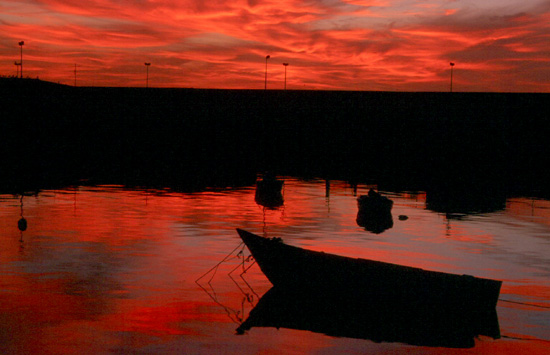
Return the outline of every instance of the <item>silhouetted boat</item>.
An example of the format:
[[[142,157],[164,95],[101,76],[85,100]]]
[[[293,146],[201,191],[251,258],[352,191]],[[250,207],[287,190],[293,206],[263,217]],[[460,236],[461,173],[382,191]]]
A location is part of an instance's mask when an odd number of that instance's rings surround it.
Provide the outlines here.
[[[393,205],[393,201],[386,197],[380,194],[372,189],[370,189],[367,195],[362,195],[358,197],[358,207],[366,213],[386,213],[391,211]]]
[[[372,260],[358,259],[304,249],[284,244],[280,238],[265,238],[237,228],[239,235],[250,251],[262,271],[274,286],[291,289],[299,289],[344,295],[353,294],[368,298],[372,301],[381,300],[385,302],[416,304],[432,303],[433,305],[444,303],[446,307],[453,307],[461,311],[482,312],[493,310],[496,306],[502,282],[489,279],[433,271]]]
[[[398,303],[354,297],[354,294],[326,294],[313,291],[294,290],[272,287],[259,301],[248,317],[236,330],[239,335],[255,327],[270,327],[312,331],[332,336],[365,339],[377,342],[398,342],[422,346],[434,346],[458,348],[469,348],[475,345],[474,338],[480,335],[488,336],[496,339],[501,337],[496,309],[480,313],[458,311],[442,303],[435,305],[429,302],[411,304],[407,302]]]
[[[370,189],[367,195],[362,195],[357,198],[358,206],[358,211],[356,221],[358,225],[375,234],[379,234],[388,229],[393,227],[393,219],[391,214],[391,210],[393,205],[393,201],[384,196],[383,196],[371,189]]]
[[[276,179],[274,175],[270,174],[266,174],[262,180],[258,180],[256,183],[255,202],[263,207],[275,209],[283,205],[284,201],[282,193],[282,189],[284,184],[284,181]]]

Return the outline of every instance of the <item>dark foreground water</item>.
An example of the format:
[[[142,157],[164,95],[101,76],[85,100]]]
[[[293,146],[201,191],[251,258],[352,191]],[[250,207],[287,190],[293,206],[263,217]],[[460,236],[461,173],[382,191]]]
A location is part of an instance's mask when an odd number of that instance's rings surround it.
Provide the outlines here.
[[[354,185],[342,181],[306,180],[284,177],[283,205],[269,210],[255,201],[255,185],[224,189],[208,189],[198,192],[129,188],[118,186],[76,186],[24,195],[0,194],[0,354],[72,354],[130,353],[145,354],[332,354],[341,353],[490,354],[545,354],[550,343],[550,201],[525,197],[501,198],[476,208],[444,207],[428,192],[381,192],[393,200],[392,227],[376,235],[357,224],[357,195],[366,194],[371,185]],[[249,266],[247,249],[240,255],[237,227],[266,236],[283,238],[286,243],[306,248],[436,270],[502,280],[503,284],[497,310],[502,338],[479,337],[471,349],[450,349],[329,336],[305,330],[253,328],[244,335],[236,335],[235,330],[271,285],[255,264],[240,278],[241,264]],[[23,232],[18,229],[18,222],[24,216],[29,227]]]

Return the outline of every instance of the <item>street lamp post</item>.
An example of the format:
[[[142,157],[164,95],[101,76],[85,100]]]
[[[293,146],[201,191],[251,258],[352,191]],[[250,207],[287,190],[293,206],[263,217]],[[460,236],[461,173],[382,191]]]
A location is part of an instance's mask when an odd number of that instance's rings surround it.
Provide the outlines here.
[[[265,77],[264,90],[267,90],[267,62],[270,57],[270,55],[267,55],[265,58]]]
[[[20,46],[21,50],[20,64],[21,68],[20,73],[20,77],[23,78],[23,49],[24,41],[21,41],[17,44]]]
[[[19,77],[19,71],[20,63],[16,61],[15,60],[14,64],[16,67],[16,78]]]
[[[146,70],[147,74],[146,75],[146,88],[148,88],[148,72],[149,66],[152,64],[148,62],[145,62]]]
[[[288,67],[289,63],[283,63],[284,68],[285,66],[285,72],[284,85],[284,89],[286,92],[286,86],[287,70],[287,65]]]
[[[450,92],[454,91],[453,90],[453,85],[452,87],[453,79],[453,68],[455,64],[456,63],[450,62],[451,70],[451,75],[450,88]]]

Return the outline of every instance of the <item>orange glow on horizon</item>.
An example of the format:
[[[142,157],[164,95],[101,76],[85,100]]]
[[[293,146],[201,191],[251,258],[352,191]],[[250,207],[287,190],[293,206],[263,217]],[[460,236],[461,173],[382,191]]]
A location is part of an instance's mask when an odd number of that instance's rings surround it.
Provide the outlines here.
[[[383,0],[343,0],[308,2],[302,0],[213,2],[160,0],[155,2],[123,3],[112,0],[86,0],[74,3],[58,0],[0,1],[0,29],[4,35],[0,40],[0,76],[16,75],[15,61],[20,59],[19,41],[24,40],[23,53],[24,76],[73,85],[75,64],[77,64],[77,86],[145,86],[145,71],[142,62],[150,62],[149,83],[151,87],[173,87],[263,89],[265,57],[268,53],[268,89],[282,89],[284,80],[283,62],[289,63],[287,85],[289,89],[378,90],[401,91],[448,91],[449,60],[456,62],[454,85],[457,91],[550,92],[547,40],[550,36],[550,11],[547,6],[514,0],[488,1],[476,8],[458,2],[412,1],[391,2]]]

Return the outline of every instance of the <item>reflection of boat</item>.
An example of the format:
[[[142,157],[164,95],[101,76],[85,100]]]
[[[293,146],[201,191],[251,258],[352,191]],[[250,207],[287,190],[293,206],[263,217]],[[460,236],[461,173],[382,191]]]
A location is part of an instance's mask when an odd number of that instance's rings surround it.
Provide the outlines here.
[[[432,186],[427,192],[426,197],[426,205],[428,209],[436,212],[445,213],[449,216],[485,213],[489,213],[504,210],[506,206],[506,197],[504,193],[496,188],[482,184],[469,186],[467,187],[462,184],[450,184],[448,185],[441,184]]]
[[[242,334],[254,327],[270,327],[306,330],[333,336],[366,339],[378,342],[400,342],[414,345],[465,348],[474,346],[474,338],[479,335],[489,336],[496,339],[500,337],[498,320],[495,308],[484,313],[477,313],[458,311],[442,302],[435,305],[429,302],[417,303],[402,302],[398,303],[354,297],[354,294],[337,294],[300,291],[274,287],[263,296],[244,322],[237,329],[237,334]]]
[[[282,193],[282,189],[284,181],[276,179],[276,177],[270,174],[266,174],[262,180],[258,180],[256,184],[255,202],[260,205],[267,208],[277,208],[283,205],[284,201]]]
[[[353,293],[375,300],[380,299],[388,302],[427,303],[435,304],[443,302],[448,306],[453,306],[461,310],[486,312],[495,308],[502,282],[488,279],[431,271],[388,263],[363,259],[357,259],[321,252],[307,250],[285,244],[280,239],[270,239],[262,237],[237,228],[240,236],[252,254],[262,271],[274,286],[287,288],[315,290],[319,292],[336,292],[343,295]]]
[[[393,221],[391,211],[393,205],[393,201],[384,196],[383,196],[371,189],[370,189],[367,195],[362,195],[357,199],[358,203],[358,212],[356,220],[358,225],[373,233],[378,234],[383,232],[388,229],[393,227]]]

